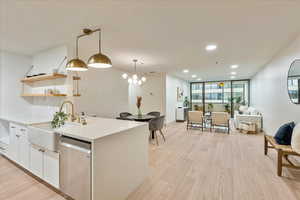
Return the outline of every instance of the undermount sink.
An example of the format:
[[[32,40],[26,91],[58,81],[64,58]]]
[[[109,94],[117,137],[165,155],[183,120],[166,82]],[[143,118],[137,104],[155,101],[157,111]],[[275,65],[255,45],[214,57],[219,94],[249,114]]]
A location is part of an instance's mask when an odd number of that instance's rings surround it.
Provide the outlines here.
[[[59,135],[56,130],[52,128],[50,122],[48,123],[42,123],[30,126],[29,128],[28,126],[28,139],[30,143],[38,146],[48,150],[56,152],[58,151]],[[80,124],[74,123],[67,123],[61,128],[68,127],[78,126]]]

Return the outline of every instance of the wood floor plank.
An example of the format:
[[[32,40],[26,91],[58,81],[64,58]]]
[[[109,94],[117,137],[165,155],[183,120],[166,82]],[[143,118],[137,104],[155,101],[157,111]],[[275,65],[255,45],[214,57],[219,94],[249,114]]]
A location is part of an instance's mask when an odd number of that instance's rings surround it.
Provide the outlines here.
[[[263,135],[247,135],[238,133],[234,131],[229,135],[223,132],[212,132],[197,130],[192,130],[186,131],[185,123],[172,123],[165,128],[164,132],[166,136],[166,142],[159,138],[160,145],[158,146],[154,143],[149,145],[149,164],[150,170],[148,178],[133,192],[129,196],[126,200],[242,200],[280,200],[284,199],[295,200],[300,200],[300,171],[289,169],[283,169],[283,177],[276,176],[276,152],[270,151],[268,157],[263,154]],[[4,158],[0,156],[0,200],[64,200],[64,198],[29,176]]]

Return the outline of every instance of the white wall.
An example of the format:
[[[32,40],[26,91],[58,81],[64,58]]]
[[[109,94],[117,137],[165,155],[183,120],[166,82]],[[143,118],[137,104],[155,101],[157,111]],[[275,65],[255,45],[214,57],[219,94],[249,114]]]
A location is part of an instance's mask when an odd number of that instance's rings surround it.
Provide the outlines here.
[[[54,69],[57,69],[60,63],[63,61],[64,57],[68,55],[68,51],[66,46],[61,46],[49,49],[39,52],[32,57],[32,63],[34,67],[30,74],[36,74],[41,73],[52,74]],[[31,108],[31,112],[40,117],[47,119],[51,119],[53,115],[59,108],[65,97],[26,97],[27,99],[31,99],[33,100]],[[29,92],[34,93],[44,93],[44,90],[48,88],[54,89],[58,89],[61,93],[65,93],[71,95],[68,91],[70,86],[68,80],[69,79],[58,79],[54,80],[44,81],[37,82],[29,86]],[[61,66],[59,73],[66,73],[65,67],[67,60],[65,60]]]
[[[155,75],[149,75],[145,77],[147,77],[147,81],[142,85],[141,86],[133,84],[129,85],[128,95],[129,103],[129,109],[131,113],[136,114],[137,114],[136,100],[137,96],[142,96],[142,103],[141,110],[143,114],[154,111],[159,111],[163,116],[165,112],[164,107],[164,74],[157,74]]]
[[[63,61],[64,57],[68,55],[67,48],[66,46],[60,46],[53,48],[42,51],[38,53],[33,56],[32,65],[33,63],[34,67],[32,71],[33,74],[42,73],[52,74],[54,69],[58,68],[59,64]],[[60,71],[61,73],[65,73],[66,72],[65,68],[66,62],[65,60],[61,66]]]
[[[128,102],[128,84],[121,76],[123,72],[120,71],[113,68],[105,69],[96,69],[90,68],[88,71],[80,73],[81,78],[80,85],[80,89],[81,97],[74,97],[74,101],[76,106],[76,110],[81,111],[87,112],[89,114],[96,114],[102,117],[109,117],[114,118],[118,116],[120,112],[129,111]]]
[[[251,82],[251,102],[252,106],[256,107],[263,115],[263,119],[264,129],[267,133],[267,134],[274,135],[276,130],[284,123],[291,121],[300,122],[300,105],[295,105],[290,102],[287,90],[287,76],[290,64],[292,63],[294,59],[300,59],[300,37],[299,37],[290,44],[287,48],[283,50],[277,55],[262,70],[254,76]]]
[[[1,102],[0,110],[2,115],[19,115],[23,113],[27,113],[30,112],[31,100],[25,99],[20,96],[22,92],[22,85],[20,80],[23,79],[25,74],[31,65],[31,58],[26,56],[18,55],[2,51],[1,67],[0,82],[0,88],[1,96],[0,94]]]
[[[53,114],[57,110],[63,99],[64,98],[48,97],[21,97],[21,93],[44,93],[44,88],[62,88],[62,90],[66,90],[66,80],[58,80],[38,82],[34,84],[23,84],[19,81],[24,78],[27,71],[30,69],[31,65],[35,65],[30,74],[45,73],[52,73],[54,68],[57,68],[58,65],[67,54],[67,50],[65,46],[60,47],[47,50],[38,53],[32,57],[14,54],[2,51],[1,56],[0,90],[0,114],[7,116],[30,116],[34,114],[37,117],[41,117],[47,119],[51,119]]]
[[[190,90],[188,82],[173,76],[167,75],[166,76],[165,82],[166,92],[165,102],[166,101],[165,107],[166,113],[166,122],[168,123],[172,122],[176,120],[176,108],[179,106],[183,106],[183,102],[182,101],[180,102],[177,101],[177,87],[179,87],[183,89],[183,93],[184,98],[185,96],[189,97]]]

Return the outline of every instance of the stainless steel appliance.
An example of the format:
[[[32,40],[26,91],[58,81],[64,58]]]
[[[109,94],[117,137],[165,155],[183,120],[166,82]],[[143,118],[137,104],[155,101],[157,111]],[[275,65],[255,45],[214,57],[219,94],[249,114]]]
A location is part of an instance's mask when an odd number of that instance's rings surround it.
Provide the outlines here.
[[[91,200],[91,143],[79,140],[64,136],[61,136],[59,144],[60,160],[60,188],[62,192],[76,200]]]

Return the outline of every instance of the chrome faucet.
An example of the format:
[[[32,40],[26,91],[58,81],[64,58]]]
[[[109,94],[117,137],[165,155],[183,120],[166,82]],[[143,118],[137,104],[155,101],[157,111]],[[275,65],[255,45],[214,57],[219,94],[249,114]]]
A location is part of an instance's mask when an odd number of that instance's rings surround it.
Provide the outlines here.
[[[62,112],[63,106],[66,104],[70,104],[71,106],[71,120],[73,123],[76,119],[76,117],[74,113],[74,104],[70,101],[64,101],[61,106],[59,110],[59,112]]]

